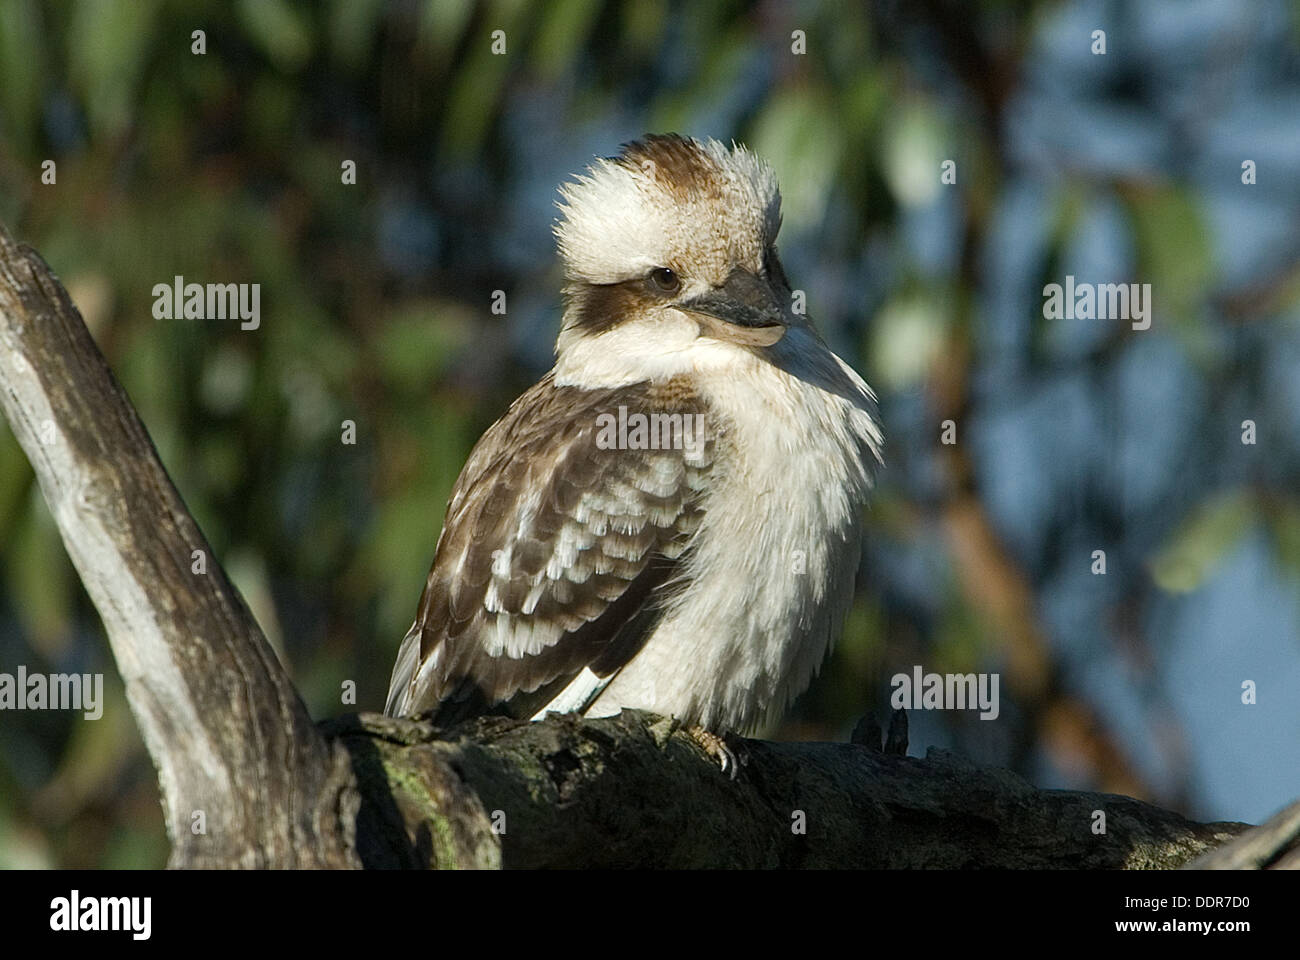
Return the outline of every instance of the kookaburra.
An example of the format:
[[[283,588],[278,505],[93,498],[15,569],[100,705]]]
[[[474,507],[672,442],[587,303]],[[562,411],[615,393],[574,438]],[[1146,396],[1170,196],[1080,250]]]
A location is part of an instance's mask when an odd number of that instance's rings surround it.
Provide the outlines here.
[[[646,136],[562,187],[555,233],[565,269],[565,305],[554,367],[481,437],[455,485],[416,617],[398,652],[385,711],[393,716],[431,715],[441,723],[493,710],[535,720],[554,711],[604,717],[632,707],[677,719],[728,766],[727,733],[748,733],[787,707],[817,673],[850,605],[859,558],[861,517],[883,444],[872,391],[823,341],[797,304],[776,253],[781,198],[771,167],[741,146],[669,136]]]

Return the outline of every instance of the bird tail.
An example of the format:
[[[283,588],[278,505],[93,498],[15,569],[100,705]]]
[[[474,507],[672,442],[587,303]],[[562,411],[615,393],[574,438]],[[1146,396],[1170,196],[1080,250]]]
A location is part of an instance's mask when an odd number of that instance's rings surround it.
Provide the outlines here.
[[[400,717],[408,715],[411,711],[411,698],[414,677],[419,660],[421,631],[418,622],[412,625],[402,642],[393,669],[384,713],[389,716]]]

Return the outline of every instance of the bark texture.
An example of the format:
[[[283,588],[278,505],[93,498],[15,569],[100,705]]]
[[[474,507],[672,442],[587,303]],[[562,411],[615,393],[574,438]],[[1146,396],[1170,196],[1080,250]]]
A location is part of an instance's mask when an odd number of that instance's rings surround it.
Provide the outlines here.
[[[422,723],[365,713],[324,723],[323,728],[351,752],[363,796],[392,796],[393,803],[369,811],[359,844],[363,860],[374,866],[499,866],[518,868],[1174,868],[1247,830],[1243,823],[1194,823],[1172,812],[1123,796],[1037,789],[1010,771],[977,767],[949,753],[932,749],[925,760],[883,752],[877,744],[745,742],[749,760],[735,781],[669,720],[631,710],[609,719],[554,717],[538,724],[489,717],[441,731]],[[1098,811],[1105,815],[1105,834],[1093,833]]]

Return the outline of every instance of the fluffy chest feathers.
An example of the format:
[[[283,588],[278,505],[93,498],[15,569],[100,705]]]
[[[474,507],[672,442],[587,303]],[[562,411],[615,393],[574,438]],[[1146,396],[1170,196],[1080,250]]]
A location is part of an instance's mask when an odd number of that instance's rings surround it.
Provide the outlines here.
[[[677,594],[639,655],[606,688],[588,711],[597,716],[633,706],[669,713],[709,727],[750,731],[804,690],[821,663],[850,603],[859,556],[860,518],[881,440],[868,389],[856,375],[810,337],[771,359],[729,348],[729,363],[717,360],[718,346],[702,343],[696,357],[686,350],[681,360],[691,359],[696,385],[709,410],[717,444],[700,526],[687,553],[682,576],[691,586]]]

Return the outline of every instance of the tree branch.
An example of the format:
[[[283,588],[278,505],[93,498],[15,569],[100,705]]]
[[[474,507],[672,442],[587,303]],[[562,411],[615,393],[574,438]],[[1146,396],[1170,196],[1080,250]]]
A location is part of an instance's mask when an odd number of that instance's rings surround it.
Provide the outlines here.
[[[355,862],[350,816],[358,802],[344,755],[318,735],[298,695],[245,604],[227,578],[169,478],[141,422],[60,283],[35,251],[17,243],[0,225],[0,397],[6,417],[32,465],[69,554],[103,621],[135,716],[158,772],[174,866],[341,866]],[[192,573],[200,550],[207,573]]]
[[[327,722],[322,728],[351,752],[363,794],[395,798],[385,811],[372,810],[359,845],[364,862],[378,866],[496,866],[519,868],[634,867],[677,868],[1172,868],[1248,829],[1241,823],[1200,824],[1132,798],[1105,794],[1037,789],[1010,771],[980,768],[944,751],[932,750],[925,759],[893,755],[859,744],[746,742],[750,760],[734,782],[670,720],[626,710],[617,717],[583,720],[571,715],[534,723],[486,717],[442,732],[425,723],[363,714]],[[1094,834],[1095,810],[1105,812],[1105,834]],[[402,860],[402,848],[416,855]]]
[[[1300,801],[1288,806],[1266,822],[1241,834],[1232,841],[1212,849],[1186,865],[1190,869],[1240,870],[1245,869],[1300,869]]]

